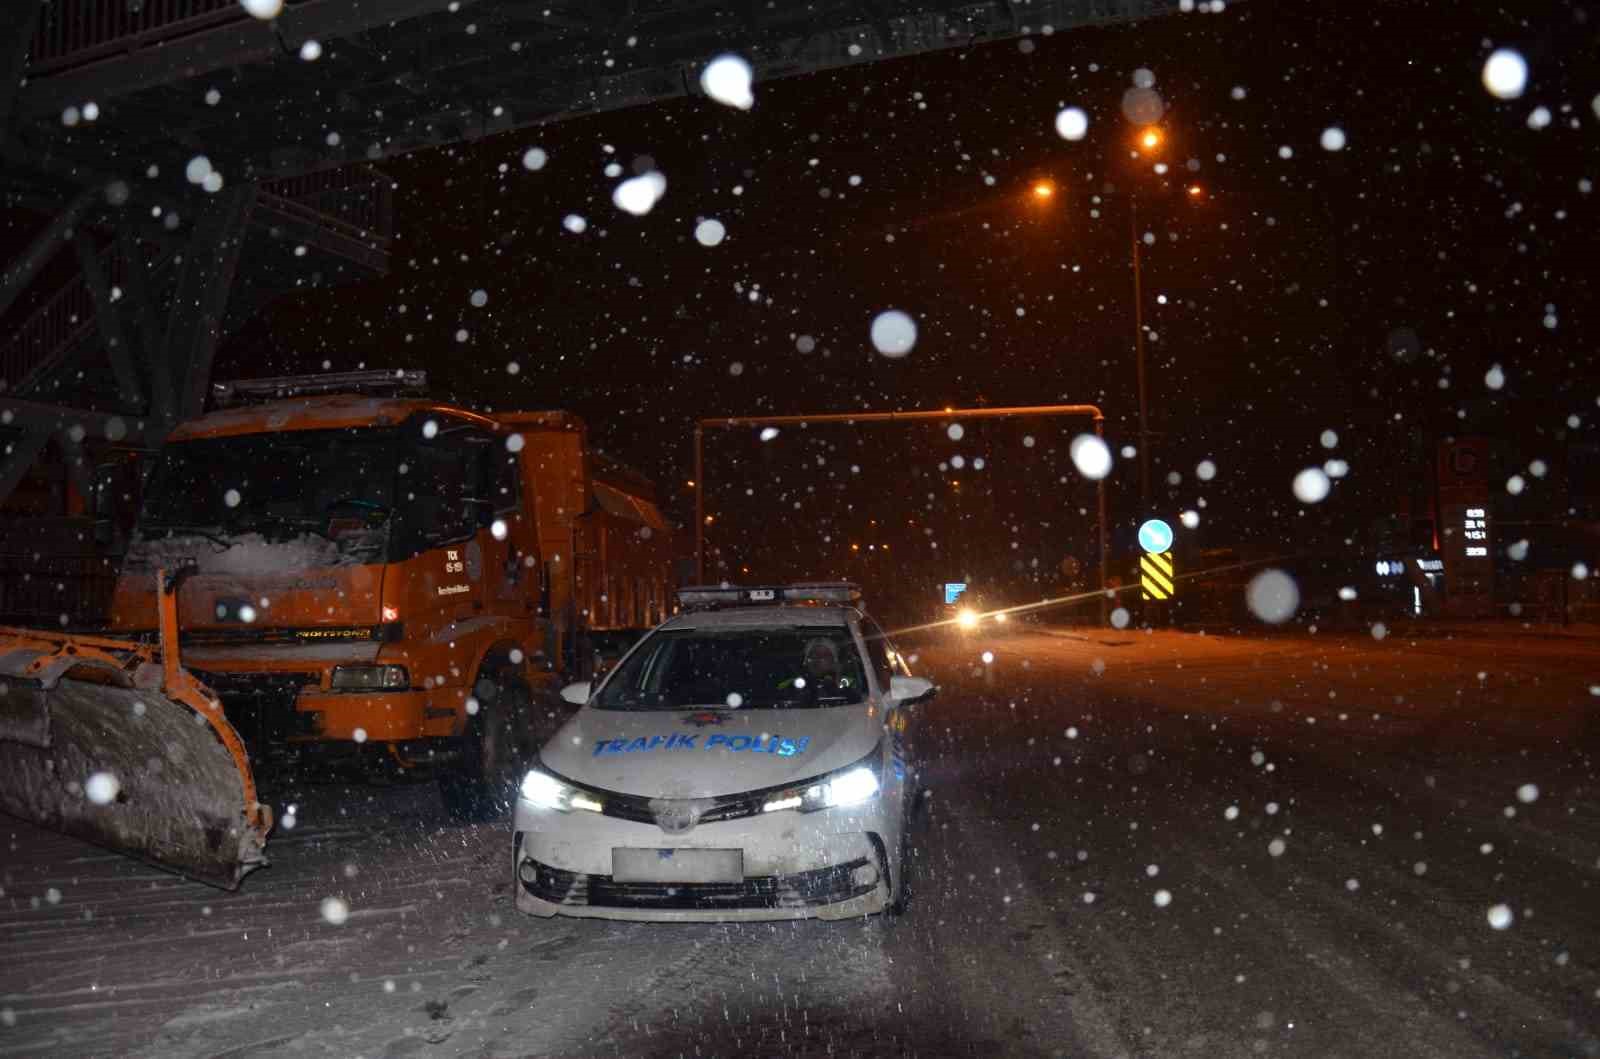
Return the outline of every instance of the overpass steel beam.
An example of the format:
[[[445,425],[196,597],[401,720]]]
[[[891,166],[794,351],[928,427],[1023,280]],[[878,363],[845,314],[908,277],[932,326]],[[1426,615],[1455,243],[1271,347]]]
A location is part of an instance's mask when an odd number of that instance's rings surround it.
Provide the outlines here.
[[[147,425],[142,419],[111,413],[72,408],[15,398],[0,398],[0,425],[12,426],[30,434],[36,432],[46,436],[57,431],[70,431],[74,428],[81,428],[86,436],[105,437],[114,440],[138,440],[147,433]]]
[[[139,90],[209,73],[225,68],[251,65],[283,56],[285,45],[297,50],[306,40],[328,41],[415,18],[442,13],[444,5],[437,0],[306,0],[287,8],[270,23],[249,15],[241,7],[232,21],[212,29],[173,35],[173,39],[152,38],[147,45],[124,55],[114,55],[70,71],[43,76],[23,89],[17,101],[17,116],[32,119],[59,114],[65,107],[91,98],[102,102]],[[461,8],[480,0],[460,0]]]
[[[4,315],[11,306],[58,250],[88,208],[101,193],[98,188],[90,188],[78,194],[44,231],[35,238],[16,261],[0,273],[0,316]]]

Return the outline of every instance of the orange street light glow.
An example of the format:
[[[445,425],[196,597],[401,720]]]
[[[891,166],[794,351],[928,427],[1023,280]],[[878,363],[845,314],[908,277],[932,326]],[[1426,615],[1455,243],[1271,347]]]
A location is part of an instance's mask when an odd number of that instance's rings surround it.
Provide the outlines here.
[[[1042,200],[1046,200],[1052,197],[1055,190],[1053,185],[1047,181],[1038,181],[1032,186],[1032,191],[1035,198]]]
[[[1140,136],[1140,145],[1146,149],[1152,149],[1158,146],[1161,142],[1162,138],[1160,132],[1154,129],[1148,129]]]
[[[1198,185],[1192,185],[1188,187],[1187,192],[1191,197],[1200,197],[1203,193],[1203,188]]]

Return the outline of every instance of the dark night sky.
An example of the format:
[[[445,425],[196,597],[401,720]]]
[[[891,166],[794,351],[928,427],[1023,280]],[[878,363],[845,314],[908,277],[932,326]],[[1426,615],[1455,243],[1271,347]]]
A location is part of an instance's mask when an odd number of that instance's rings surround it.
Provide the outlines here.
[[[669,485],[683,515],[692,420],[705,416],[1077,401],[1102,403],[1114,448],[1135,439],[1128,198],[1138,192],[1144,257],[1156,477],[1183,475],[1158,503],[1169,518],[1205,497],[1199,544],[1331,542],[1387,508],[1418,446],[1454,429],[1489,432],[1559,466],[1574,412],[1591,442],[1600,380],[1594,349],[1595,197],[1582,181],[1600,179],[1595,16],[1580,5],[1298,4],[1247,2],[1225,12],[1032,38],[763,84],[748,113],[699,98],[617,112],[388,163],[400,187],[396,268],[383,280],[284,298],[222,349],[217,377],[366,366],[425,366],[444,390],[478,405],[570,408],[587,418],[599,445]],[[803,536],[864,539],[873,516],[954,512],[937,462],[988,453],[986,472],[966,472],[968,526],[990,541],[1002,523],[1018,554],[1053,562],[1091,532],[1075,511],[1093,497],[1063,454],[1076,425],[1039,427],[1039,446],[1021,448],[1022,428],[994,428],[953,444],[939,432],[789,432],[765,446],[745,436],[717,440],[712,476],[761,532],[729,544],[766,563]],[[1138,67],[1155,73],[1176,174],[1164,180],[1127,158],[1133,130],[1118,104]],[[603,166],[653,162],[669,180],[665,198],[643,219],[616,210]],[[1484,58],[1496,46],[1517,47],[1530,63],[1529,91],[1519,100],[1496,101],[1479,81]],[[890,307],[912,313],[921,331],[913,353],[896,362],[874,353],[867,334],[873,315]],[[1322,506],[1305,511],[1288,488],[1295,471],[1336,454],[1352,471]],[[1115,525],[1136,519],[1136,462],[1119,460],[1112,482]],[[1089,111],[1088,138],[1068,143],[1053,128],[1060,105]],[[698,217],[721,219],[729,237],[711,249],[692,237]],[[1026,200],[1028,182],[1047,176],[1064,190],[1046,209]],[[534,144],[550,153],[546,169],[526,172],[520,158]],[[1349,140],[1338,154],[1319,146],[1322,130],[1337,125]],[[1491,392],[1483,373],[1498,362],[1509,381]],[[1194,480],[1199,459],[1216,460],[1216,481]],[[582,236],[561,229],[573,211],[591,222]],[[1543,104],[1554,120],[1535,131],[1527,115]],[[1190,179],[1208,189],[1199,204],[1180,193]],[[1334,454],[1317,442],[1327,427],[1342,435]],[[947,521],[930,539],[959,548]]]

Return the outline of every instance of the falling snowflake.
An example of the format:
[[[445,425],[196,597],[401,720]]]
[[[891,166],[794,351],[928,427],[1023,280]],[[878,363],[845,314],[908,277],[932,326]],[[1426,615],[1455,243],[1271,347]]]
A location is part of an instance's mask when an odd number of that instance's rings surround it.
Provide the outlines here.
[[[90,775],[84,786],[85,796],[95,805],[108,805],[115,801],[120,791],[120,783],[115,775],[109,772],[101,771]]]
[[[1491,94],[1500,99],[1515,99],[1522,95],[1526,87],[1528,72],[1526,61],[1521,54],[1514,50],[1503,48],[1495,51],[1487,58],[1482,70],[1482,80],[1485,87]]]
[[[1088,126],[1088,118],[1086,113],[1078,107],[1068,107],[1059,111],[1055,120],[1055,128],[1059,135],[1066,140],[1075,141],[1083,139],[1086,134]]]
[[[701,73],[700,86],[707,96],[722,104],[744,110],[750,109],[754,103],[752,88],[753,71],[749,63],[738,55],[726,54],[712,60]]]
[[[1247,586],[1246,600],[1250,610],[1262,621],[1272,624],[1280,624],[1289,620],[1298,609],[1300,598],[1297,584],[1289,574],[1277,569],[1268,569],[1256,575]]]
[[[636,216],[647,215],[664,194],[667,186],[666,178],[660,172],[652,171],[624,181],[616,187],[613,193],[613,202],[618,208]]]
[[[1110,472],[1112,467],[1112,456],[1109,448],[1100,437],[1090,434],[1081,434],[1074,438],[1069,447],[1069,455],[1080,474],[1092,480],[1104,479]]]
[[[881,355],[891,358],[903,357],[911,351],[917,340],[917,325],[907,313],[894,309],[881,312],[873,320],[870,331],[871,341]]]
[[[721,243],[725,237],[726,231],[724,224],[719,220],[707,218],[702,220],[697,223],[694,233],[696,239],[702,246],[713,247]]]

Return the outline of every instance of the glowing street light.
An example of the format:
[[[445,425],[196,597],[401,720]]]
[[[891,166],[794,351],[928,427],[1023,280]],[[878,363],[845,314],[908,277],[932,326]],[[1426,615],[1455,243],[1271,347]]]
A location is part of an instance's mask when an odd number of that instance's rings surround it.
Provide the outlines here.
[[[1152,150],[1161,145],[1162,141],[1162,134],[1158,129],[1152,128],[1148,128],[1139,136],[1139,145],[1146,150]]]
[[[1198,199],[1204,195],[1204,189],[1199,185],[1190,185],[1186,190],[1189,197],[1193,199]]]
[[[1032,187],[1032,193],[1035,199],[1042,201],[1051,199],[1055,193],[1055,186],[1049,181],[1041,180],[1034,183]]]

